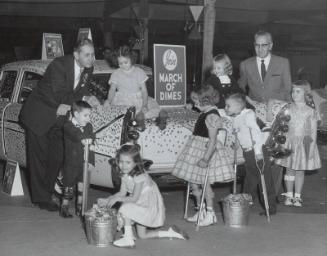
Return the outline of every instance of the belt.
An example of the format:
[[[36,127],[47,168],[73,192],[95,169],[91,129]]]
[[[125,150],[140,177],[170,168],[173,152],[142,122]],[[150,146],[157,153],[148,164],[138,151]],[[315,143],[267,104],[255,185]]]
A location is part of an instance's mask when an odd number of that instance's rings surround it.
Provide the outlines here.
[[[248,152],[253,150],[253,148],[251,147],[249,148],[242,148],[244,152]]]

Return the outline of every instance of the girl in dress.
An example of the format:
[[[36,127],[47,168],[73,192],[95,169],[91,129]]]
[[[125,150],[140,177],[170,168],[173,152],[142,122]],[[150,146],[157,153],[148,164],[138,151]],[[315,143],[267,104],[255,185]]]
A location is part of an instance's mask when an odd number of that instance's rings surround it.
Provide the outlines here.
[[[205,83],[206,84],[212,85],[215,89],[219,91],[220,97],[219,103],[217,105],[218,108],[223,109],[225,108],[225,99],[230,95],[236,93],[241,93],[243,92],[238,85],[237,81],[235,79],[232,75],[233,69],[231,61],[227,54],[219,54],[214,57],[213,62],[211,74],[206,80]]]
[[[136,106],[136,113],[142,116],[144,115],[146,119],[154,118],[158,116],[160,108],[156,101],[152,98],[148,97],[148,93],[146,85],[148,78],[144,71],[140,68],[134,65],[136,61],[136,54],[127,46],[123,46],[115,51],[115,57],[117,60],[119,68],[113,72],[110,78],[109,82],[110,88],[107,100],[106,99],[105,105],[111,104],[115,105]]]
[[[217,107],[215,105],[219,100],[219,92],[211,86],[204,86],[197,91],[190,94],[195,105],[201,112],[196,122],[193,133],[178,158],[172,172],[175,176],[191,183],[192,192],[196,199],[197,205],[199,205],[202,192],[201,186],[205,181],[205,177],[206,169],[209,168],[208,184],[205,190],[206,209],[199,209],[195,215],[187,219],[189,222],[196,222],[200,211],[201,211],[199,223],[199,226],[207,226],[217,222],[216,216],[214,210],[213,203],[214,193],[210,185],[216,182],[223,182],[230,181],[233,177],[233,154],[229,154],[224,146],[217,142],[217,138],[218,130],[221,126],[221,119],[219,115]]]
[[[301,196],[304,180],[305,171],[318,169],[321,167],[321,163],[316,141],[317,135],[317,124],[318,118],[312,98],[311,93],[311,85],[305,80],[300,80],[293,83],[292,92],[292,98],[293,102],[290,105],[289,111],[291,118],[289,124],[289,129],[285,146],[292,150],[292,154],[286,158],[276,160],[276,163],[287,168],[284,178],[287,191],[284,204],[288,206],[295,206],[302,207],[302,200]]]
[[[118,214],[119,223],[123,224],[124,228],[124,235],[121,239],[114,241],[114,245],[118,247],[133,247],[135,244],[132,226],[135,222],[138,236],[143,239],[150,238],[160,237],[184,239],[188,239],[187,235],[175,226],[170,227],[167,231],[163,230],[157,230],[147,231],[147,228],[154,228],[162,226],[164,224],[165,216],[165,209],[162,196],[156,184],[147,173],[145,173],[138,145],[132,145],[124,144],[118,151],[116,157],[117,163],[122,174],[122,180],[120,190],[119,192],[111,196],[104,202],[99,202],[100,205],[106,203],[109,207],[113,206],[116,202],[121,202],[122,204],[119,209]]]

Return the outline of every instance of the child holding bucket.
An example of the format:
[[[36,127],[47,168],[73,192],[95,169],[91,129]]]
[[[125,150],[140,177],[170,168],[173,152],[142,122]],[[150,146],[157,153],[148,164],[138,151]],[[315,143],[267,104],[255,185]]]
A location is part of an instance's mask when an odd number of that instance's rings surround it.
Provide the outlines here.
[[[291,149],[292,153],[289,157],[277,160],[276,164],[280,165],[287,168],[284,178],[287,191],[284,203],[287,206],[293,206],[302,207],[302,200],[301,196],[304,180],[304,175],[306,170],[315,170],[321,168],[321,163],[316,141],[317,137],[317,124],[318,118],[312,98],[311,94],[311,85],[305,80],[300,80],[293,83],[292,92],[292,96],[293,102],[290,106],[289,113],[291,117],[289,124],[289,130],[286,139],[285,147]]]
[[[142,158],[141,158],[139,146],[132,144],[124,144],[118,151],[116,157],[117,164],[120,170],[122,175],[120,191],[106,199],[99,199],[97,204],[102,205],[106,204],[107,206],[111,207],[117,202],[121,202],[122,204],[119,209],[118,214],[118,220],[119,226],[124,226],[124,236],[113,243],[116,247],[133,247],[135,244],[134,240],[136,239],[133,233],[132,225],[136,224],[137,235],[142,239],[153,238],[167,238],[188,239],[188,235],[177,228],[179,227],[173,226],[166,230],[156,230],[148,231],[147,228],[154,228],[162,226],[164,224],[165,216],[165,209],[162,196],[156,184],[144,170]]]
[[[256,196],[258,184],[262,193],[264,192],[260,180],[261,179],[260,175],[259,168],[263,168],[263,172],[267,191],[269,210],[269,215],[276,214],[276,195],[271,172],[271,163],[269,155],[264,145],[264,137],[256,121],[256,116],[254,110],[246,108],[246,99],[245,95],[238,93],[229,96],[226,100],[226,106],[225,108],[226,114],[233,117],[233,128],[237,135],[237,138],[242,148],[245,161],[246,174],[244,182],[244,193],[249,193],[254,199]],[[264,204],[261,195],[259,198],[263,206]],[[263,212],[259,214],[264,216],[267,212]]]
[[[214,193],[210,184],[217,182],[224,182],[232,180],[234,176],[233,169],[233,156],[227,152],[226,148],[217,141],[218,130],[221,125],[221,119],[216,105],[219,100],[219,92],[209,85],[205,85],[197,91],[191,93],[192,100],[194,104],[201,112],[196,122],[193,133],[178,158],[172,171],[173,175],[190,183],[193,195],[194,195],[198,206],[200,205],[203,188],[206,204],[206,209],[199,209],[194,216],[186,219],[191,222],[197,222],[199,218],[198,226],[208,226],[217,222],[216,216],[213,203]],[[206,174],[207,169],[209,171],[206,189],[202,185],[205,184]]]

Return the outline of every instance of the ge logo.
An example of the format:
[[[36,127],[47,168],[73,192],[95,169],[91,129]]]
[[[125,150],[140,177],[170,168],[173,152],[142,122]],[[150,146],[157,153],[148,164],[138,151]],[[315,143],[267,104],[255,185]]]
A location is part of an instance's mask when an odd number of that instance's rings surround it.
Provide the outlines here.
[[[176,68],[177,64],[177,56],[175,52],[173,50],[169,49],[165,51],[163,55],[163,64],[166,69],[170,71],[174,70]]]

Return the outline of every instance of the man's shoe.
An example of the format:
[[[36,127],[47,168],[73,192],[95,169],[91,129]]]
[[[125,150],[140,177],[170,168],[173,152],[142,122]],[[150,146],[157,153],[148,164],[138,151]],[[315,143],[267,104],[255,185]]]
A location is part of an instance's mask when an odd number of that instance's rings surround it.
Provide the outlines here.
[[[269,215],[276,215],[277,211],[276,209],[269,209]],[[262,211],[264,212],[260,212],[259,215],[262,216],[267,216],[266,211]]]
[[[59,209],[58,205],[54,202],[52,201],[48,201],[50,202],[40,202],[36,204],[38,205],[40,209],[43,209],[51,212],[58,211]]]

